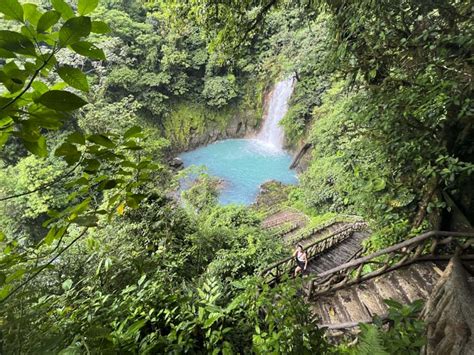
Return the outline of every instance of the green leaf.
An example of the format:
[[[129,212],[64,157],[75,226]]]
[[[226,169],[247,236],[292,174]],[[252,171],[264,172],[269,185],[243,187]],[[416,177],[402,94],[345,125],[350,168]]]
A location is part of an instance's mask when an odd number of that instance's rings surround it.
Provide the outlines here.
[[[69,135],[66,139],[66,142],[80,144],[80,145],[84,145],[85,143],[85,139],[83,135],[79,132],[73,132],[73,133]]]
[[[130,326],[127,330],[126,333],[131,336],[132,335],[133,335],[137,332],[146,324],[146,320],[144,319],[137,321]]]
[[[36,26],[42,14],[38,11],[37,7],[35,4],[28,3],[24,4],[23,3],[24,16],[24,20],[29,22],[31,25]]]
[[[78,3],[78,10],[79,14],[84,15],[91,13],[93,11],[94,11],[98,4],[99,0],[79,0]]]
[[[100,163],[98,160],[94,159],[87,159],[86,161],[85,159],[85,164],[86,164],[84,168],[85,172],[91,173],[95,173],[100,167]]]
[[[26,149],[32,153],[38,156],[42,157],[46,157],[47,155],[47,150],[46,141],[44,137],[40,136],[36,142],[34,142],[23,140],[23,143]]]
[[[98,218],[96,215],[86,215],[84,216],[80,216],[74,219],[73,222],[74,223],[80,226],[90,227],[94,227],[97,226]]]
[[[23,22],[23,18],[24,14],[23,9],[19,2],[16,0],[1,0],[0,3],[0,12],[13,19]]]
[[[81,153],[77,150],[76,146],[70,143],[66,142],[61,145],[55,150],[55,156],[63,156],[69,166],[77,162],[80,158],[81,157]]]
[[[141,285],[144,281],[146,278],[146,274],[143,274],[138,281],[138,285],[141,286]]]
[[[60,20],[58,19],[62,16],[61,15],[58,11],[50,10],[52,11],[45,12],[38,21],[37,30],[37,32],[44,32],[50,28]]]
[[[49,90],[48,86],[44,83],[40,81],[34,81],[31,86],[32,86],[34,90],[42,94],[48,91]]]
[[[124,138],[127,139],[133,137],[138,136],[142,131],[141,127],[137,126],[133,126],[124,133]]]
[[[68,279],[62,283],[62,288],[66,291],[70,290],[72,286],[73,282],[71,279]]]
[[[90,17],[79,16],[71,18],[65,22],[59,32],[59,42],[62,47],[73,44],[79,41],[83,37],[89,36],[91,29],[91,21]]]
[[[64,111],[70,111],[75,110],[87,104],[87,102],[78,96],[72,93],[67,91],[57,90],[52,90],[45,93],[38,98],[37,101],[47,107],[55,110]]]
[[[51,0],[51,3],[53,7],[56,11],[60,12],[63,19],[66,20],[70,19],[70,18],[74,17],[74,13],[70,6],[63,0]]]
[[[372,183],[372,185],[373,191],[377,191],[376,192],[384,190],[386,186],[386,181],[382,178],[376,178]]]
[[[134,209],[138,208],[139,206],[136,200],[131,196],[127,196],[126,198],[126,202],[127,206],[128,206]]]
[[[59,68],[58,71],[59,76],[68,84],[72,87],[85,92],[89,92],[89,85],[87,81],[87,77],[80,69],[65,65]]]
[[[92,21],[91,26],[91,32],[100,34],[104,34],[110,32],[110,28],[107,23],[106,23],[102,21]]]
[[[89,141],[103,146],[109,148],[115,148],[115,144],[107,137],[104,135],[99,134],[95,134],[90,136],[86,139]]]
[[[16,58],[16,56],[13,52],[0,48],[0,57],[3,58]]]
[[[98,48],[91,43],[86,41],[80,41],[70,45],[71,49],[75,51],[75,52],[79,54],[87,57],[93,60],[106,60],[105,55],[102,49]]]
[[[7,297],[10,292],[12,285],[5,285],[4,287],[0,289],[0,301]]]
[[[36,56],[35,48],[32,42],[25,36],[19,33],[13,31],[3,30],[0,33],[0,48],[13,52],[26,55]]]
[[[107,180],[103,185],[103,190],[109,190],[115,188],[117,185],[117,181],[115,180]]]

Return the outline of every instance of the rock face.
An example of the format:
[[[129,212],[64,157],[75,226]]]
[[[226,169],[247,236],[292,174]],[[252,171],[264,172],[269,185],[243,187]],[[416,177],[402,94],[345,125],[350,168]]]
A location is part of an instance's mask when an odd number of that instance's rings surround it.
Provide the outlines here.
[[[454,354],[469,355],[474,354],[474,278],[463,266],[458,258],[453,258],[450,262],[443,275],[438,282],[429,300],[426,305],[422,315],[423,319],[427,322],[427,343],[422,352],[424,354]]]
[[[190,135],[184,150],[188,151],[204,145],[212,143],[218,140],[233,138],[242,138],[254,134],[257,130],[259,121],[253,112],[242,112],[231,118],[225,130],[217,126],[206,128],[204,132],[190,132]]]

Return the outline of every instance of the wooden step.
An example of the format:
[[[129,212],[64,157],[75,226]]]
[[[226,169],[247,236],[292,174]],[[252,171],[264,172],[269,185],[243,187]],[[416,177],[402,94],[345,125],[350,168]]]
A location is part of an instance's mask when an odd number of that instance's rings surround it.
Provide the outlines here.
[[[355,292],[357,292],[360,301],[363,303],[371,317],[377,315],[381,315],[386,313],[387,309],[387,305],[383,301],[382,297],[377,291],[373,280],[369,280],[359,285],[355,285]]]
[[[421,299],[426,300],[429,296],[435,284],[439,277],[436,267],[433,263],[424,262],[403,267],[389,272],[369,280],[364,281],[316,298],[309,301],[313,304],[312,309],[317,313],[320,318],[320,324],[329,325],[348,323],[366,322],[376,315],[381,316],[386,316],[389,307],[382,301],[385,299],[392,299],[403,304],[410,303],[416,300]]]
[[[360,301],[356,291],[352,287],[347,289],[342,289],[336,292],[338,298],[341,303],[344,306],[345,310],[349,317],[346,322],[351,322],[355,321],[357,322],[361,320],[370,320],[370,316],[363,305]]]

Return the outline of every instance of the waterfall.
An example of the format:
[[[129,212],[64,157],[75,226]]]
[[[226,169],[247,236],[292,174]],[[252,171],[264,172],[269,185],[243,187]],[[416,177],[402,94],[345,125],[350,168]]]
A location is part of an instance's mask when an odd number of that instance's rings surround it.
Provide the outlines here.
[[[271,93],[270,99],[267,112],[263,119],[263,126],[256,138],[263,143],[279,150],[283,150],[284,135],[282,127],[279,124],[280,120],[284,117],[288,109],[288,102],[293,91],[295,79],[293,76],[288,79],[278,82]]]

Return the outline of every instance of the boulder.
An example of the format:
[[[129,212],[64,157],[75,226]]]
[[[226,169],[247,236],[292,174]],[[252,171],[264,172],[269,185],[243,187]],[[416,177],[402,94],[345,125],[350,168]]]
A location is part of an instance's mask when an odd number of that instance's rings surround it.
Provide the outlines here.
[[[172,169],[179,170],[183,169],[184,165],[184,163],[180,158],[176,157],[169,162],[169,164]]]

